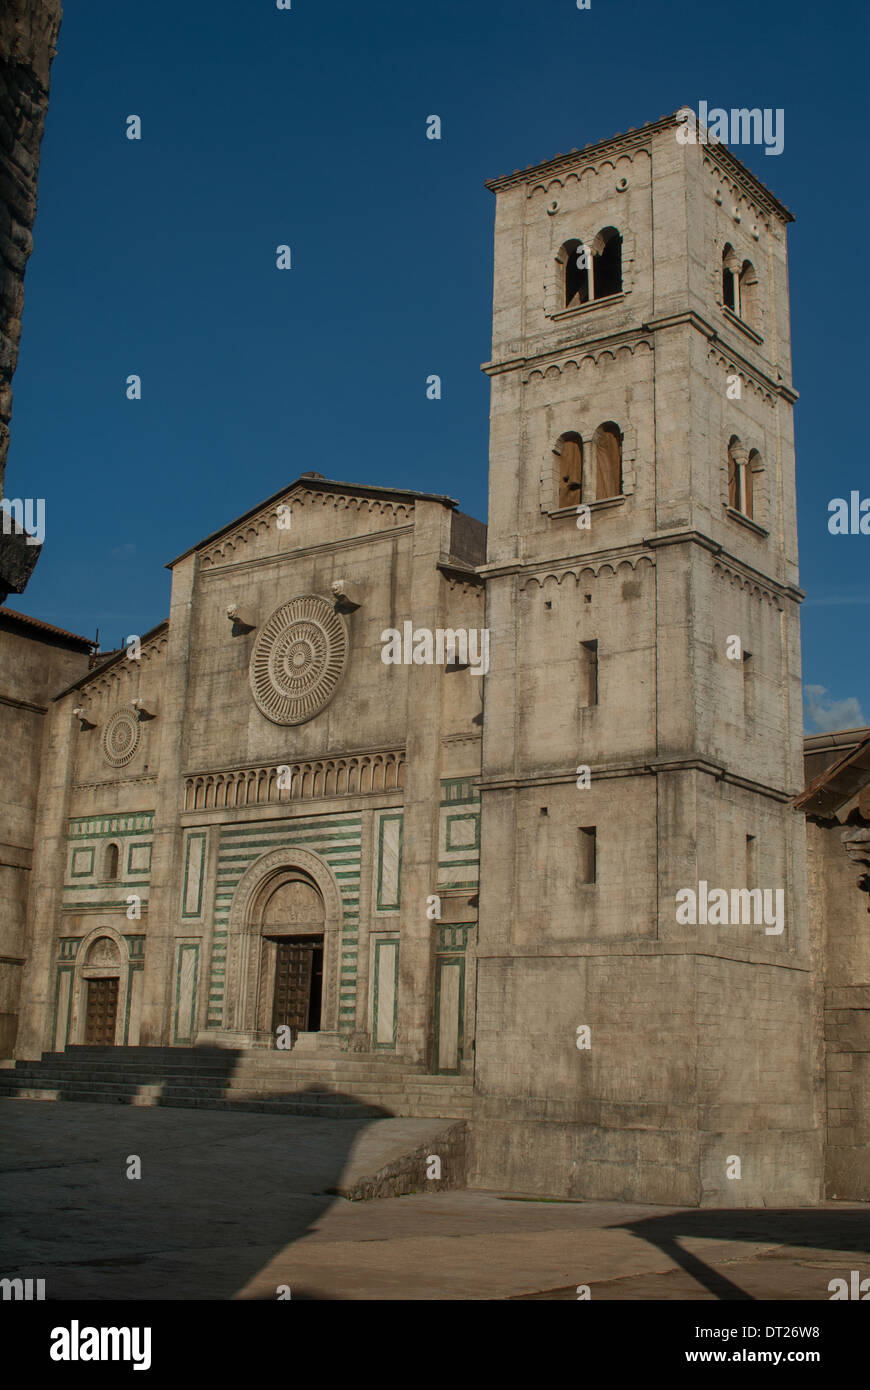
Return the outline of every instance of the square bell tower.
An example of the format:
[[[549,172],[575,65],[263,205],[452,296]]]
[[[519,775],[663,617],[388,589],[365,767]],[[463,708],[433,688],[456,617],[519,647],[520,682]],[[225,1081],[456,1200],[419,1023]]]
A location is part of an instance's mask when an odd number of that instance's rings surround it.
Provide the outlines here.
[[[686,123],[675,115],[489,183],[496,196],[491,421],[488,553],[485,574],[492,661],[485,685],[473,1180],[488,1187],[605,1199],[738,1206],[817,1199],[820,1181],[818,1027],[808,935],[803,825],[789,804],[803,782],[795,478],[786,235],[791,214],[723,145],[680,142]]]

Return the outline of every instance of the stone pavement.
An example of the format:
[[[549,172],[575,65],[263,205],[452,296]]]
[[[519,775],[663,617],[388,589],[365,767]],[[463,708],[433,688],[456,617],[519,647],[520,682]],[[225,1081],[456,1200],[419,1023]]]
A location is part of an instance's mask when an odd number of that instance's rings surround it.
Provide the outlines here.
[[[0,1277],[44,1278],[49,1299],[274,1299],[279,1285],[288,1285],[297,1300],[577,1299],[577,1285],[589,1284],[593,1299],[689,1300],[750,1299],[828,1300],[828,1281],[856,1269],[870,1277],[870,1205],[835,1203],[787,1211],[679,1209],[611,1203],[526,1201],[483,1192],[447,1192],[355,1203],[333,1196],[336,1187],[427,1141],[442,1123],[423,1120],[338,1120],[3,1100],[0,1109]],[[129,1155],[141,1157],[142,1179],[126,1178]]]

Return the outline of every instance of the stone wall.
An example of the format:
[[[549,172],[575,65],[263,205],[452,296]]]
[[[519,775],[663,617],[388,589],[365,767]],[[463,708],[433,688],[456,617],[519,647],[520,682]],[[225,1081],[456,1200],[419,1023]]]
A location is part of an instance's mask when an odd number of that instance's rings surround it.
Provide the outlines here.
[[[3,750],[3,775],[0,781],[0,1057],[10,1057],[16,1038],[22,970],[26,954],[25,921],[34,845],[34,828],[47,708],[54,694],[87,670],[88,645],[83,639],[59,637],[29,629],[17,615],[0,613],[0,746]]]
[[[842,845],[843,825],[809,822],[807,829],[810,914],[821,924],[824,967],[824,1013],[827,1111],[826,1196],[843,1200],[870,1200],[870,921],[867,896],[856,887],[861,867],[849,859]]]
[[[12,379],[17,361],[21,332],[24,272],[32,247],[32,230],[36,213],[39,154],[49,95],[49,72],[61,21],[61,0],[4,0],[0,10],[0,494],[3,494],[12,402]],[[11,591],[22,592],[39,552],[37,547],[27,547],[0,533],[0,602]]]

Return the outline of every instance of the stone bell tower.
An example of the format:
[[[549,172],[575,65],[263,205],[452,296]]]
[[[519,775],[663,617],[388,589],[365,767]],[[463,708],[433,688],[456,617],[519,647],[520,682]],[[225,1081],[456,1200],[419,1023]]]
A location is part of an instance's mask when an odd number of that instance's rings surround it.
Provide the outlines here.
[[[723,146],[679,142],[686,123],[674,116],[491,182],[496,203],[491,425],[487,608],[492,663],[486,679],[482,778],[482,845],[472,1177],[479,1186],[605,1199],[737,1206],[814,1200],[819,1196],[818,1046],[807,920],[803,829],[788,802],[802,785],[799,602],[786,233],[789,211]]]

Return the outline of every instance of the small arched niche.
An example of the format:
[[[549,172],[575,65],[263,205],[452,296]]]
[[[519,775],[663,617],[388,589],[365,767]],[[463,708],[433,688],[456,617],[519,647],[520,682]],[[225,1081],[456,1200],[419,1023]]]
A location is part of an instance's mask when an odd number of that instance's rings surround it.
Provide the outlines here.
[[[119,868],[120,850],[118,844],[114,842],[110,842],[105,848],[103,858],[103,879],[107,881],[112,881],[117,880],[119,873]]]

